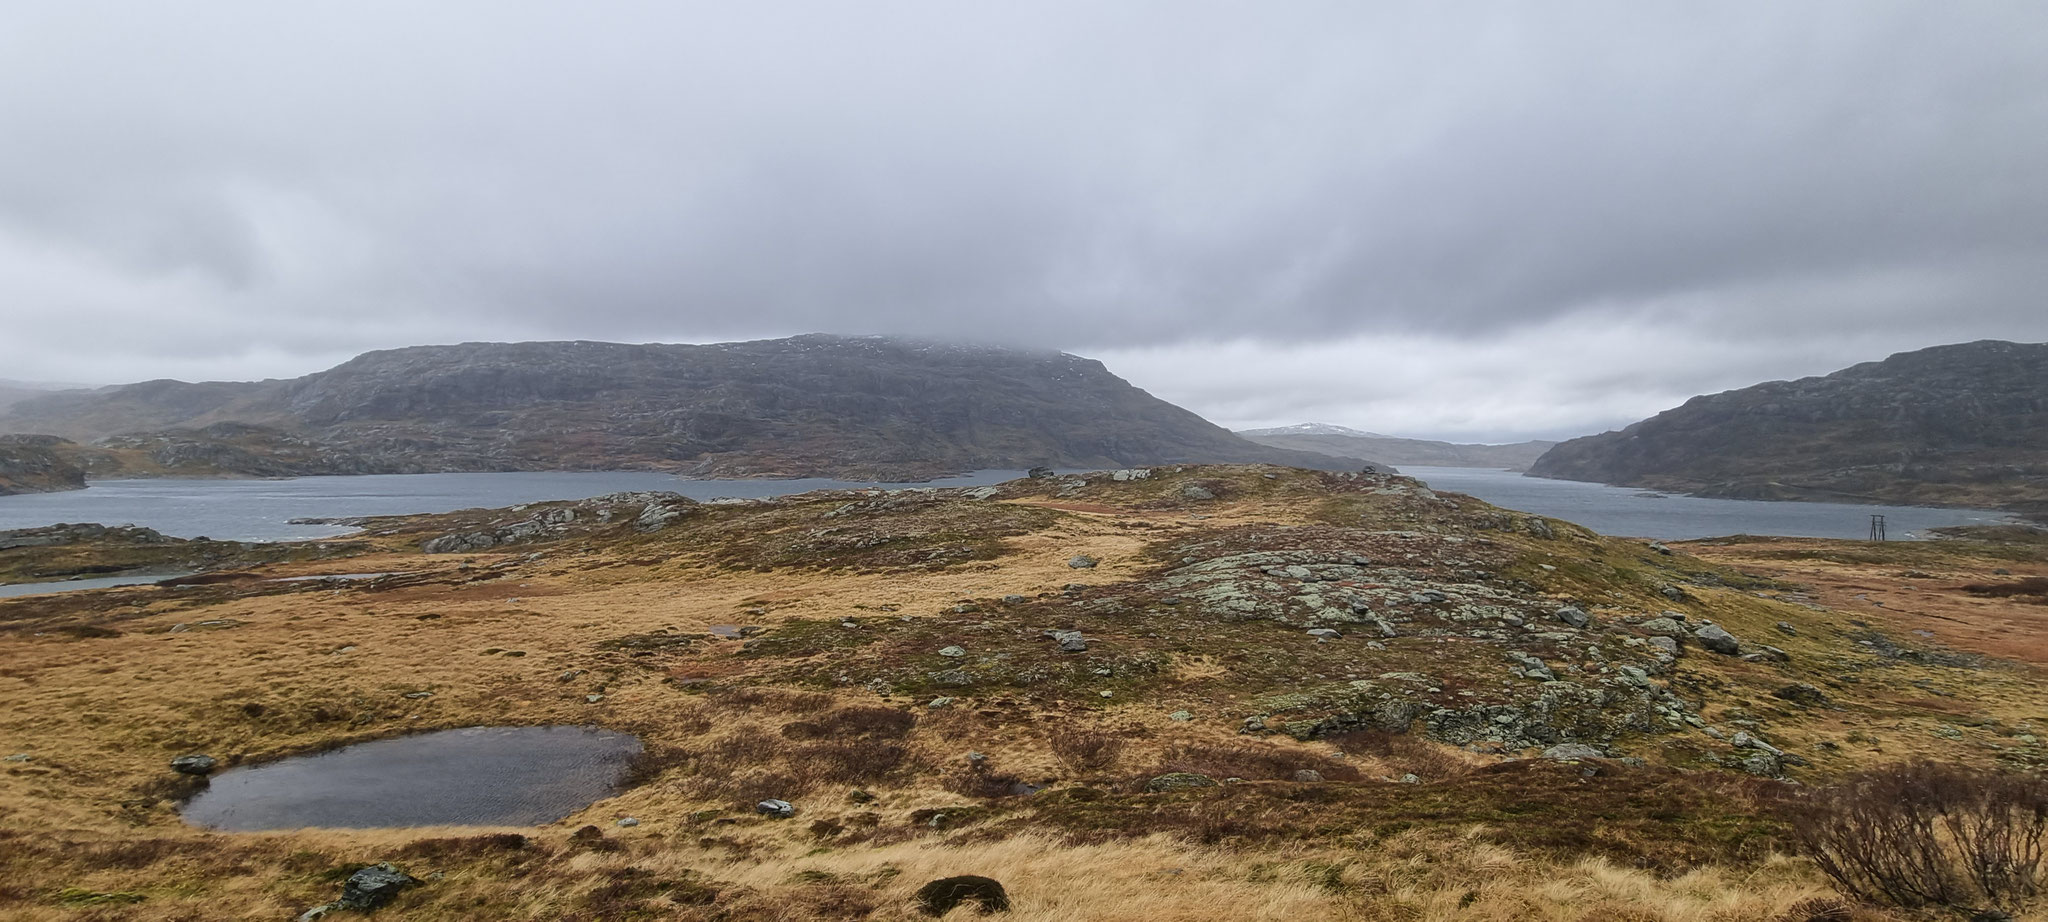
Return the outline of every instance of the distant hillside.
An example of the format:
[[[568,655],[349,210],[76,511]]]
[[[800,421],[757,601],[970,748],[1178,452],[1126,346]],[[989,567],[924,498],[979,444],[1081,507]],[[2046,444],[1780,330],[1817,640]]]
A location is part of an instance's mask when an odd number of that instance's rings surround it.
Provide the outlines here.
[[[1820,377],[1774,382],[1698,398],[1621,430],[1564,442],[1544,455],[1530,470],[1531,475],[1678,490],[1723,497],[1928,503],[2048,510],[2048,345],[1984,341],[1902,353]]]
[[[85,484],[85,470],[77,461],[73,444],[52,436],[0,436],[0,495],[47,492],[84,488]]]
[[[1237,431],[1237,435],[1258,443],[1281,448],[1377,459],[1392,465],[1471,467],[1525,470],[1557,442],[1531,441],[1508,444],[1465,444],[1402,438],[1319,423],[1304,423],[1292,426]]]
[[[49,433],[147,456],[147,464],[255,474],[654,468],[707,476],[922,477],[977,468],[1069,467],[1090,468],[1187,462],[1267,462],[1326,469],[1355,469],[1369,462],[1254,444],[1129,384],[1093,360],[1057,353],[814,335],[778,340],[696,346],[567,342],[425,346],[368,353],[330,370],[295,379],[245,383],[159,381],[28,398],[0,415],[0,431]]]
[[[60,388],[54,386],[0,379],[0,412],[4,412],[6,408],[22,400],[46,395]]]

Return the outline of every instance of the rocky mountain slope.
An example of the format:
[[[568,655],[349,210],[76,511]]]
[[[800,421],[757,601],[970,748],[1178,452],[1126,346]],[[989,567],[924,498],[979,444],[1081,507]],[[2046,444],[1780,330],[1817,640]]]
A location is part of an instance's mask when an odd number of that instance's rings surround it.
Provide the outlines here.
[[[1524,471],[1557,442],[1539,440],[1507,444],[1466,444],[1403,438],[1327,424],[1305,423],[1292,426],[1261,429],[1237,430],[1236,434],[1249,440],[1274,447],[1354,457],[1367,457],[1395,465],[1498,468]]]
[[[1366,461],[1254,444],[1131,385],[1094,360],[1058,353],[814,335],[777,340],[709,345],[640,345],[570,342],[425,346],[369,353],[327,371],[295,379],[243,383],[159,381],[32,398],[0,414],[0,432],[37,432],[143,451],[154,464],[257,474],[633,468],[675,470],[706,476],[835,475],[853,477],[918,477],[978,468],[1103,467],[1182,462],[1269,462],[1323,469],[1359,468]]]
[[[78,464],[74,453],[65,449],[77,447],[64,440],[46,436],[0,436],[0,495],[82,489],[85,484],[85,469]]]
[[[1544,455],[1529,471],[1536,476],[1651,487],[1725,497],[1950,504],[2048,510],[2048,345],[1982,341],[1903,353],[1824,376],[1773,382],[1699,398],[1618,431],[1566,441]]]

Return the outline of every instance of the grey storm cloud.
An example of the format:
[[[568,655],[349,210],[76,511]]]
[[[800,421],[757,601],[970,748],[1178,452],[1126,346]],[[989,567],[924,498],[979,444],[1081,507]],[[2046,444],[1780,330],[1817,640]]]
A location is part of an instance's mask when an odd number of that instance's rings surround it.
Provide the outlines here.
[[[1202,366],[1228,353],[1273,370],[1294,350],[1358,344],[1346,363],[1387,363],[1394,348],[1474,349],[1512,364],[1569,351],[1587,329],[1626,330],[1543,398],[1580,404],[1634,389],[1647,401],[1907,348],[1982,335],[2048,339],[2048,8],[2029,3],[1441,4],[1133,2],[943,3],[86,3],[0,9],[0,377],[74,380],[299,373],[365,348],[466,339],[581,338],[695,341],[818,330],[981,339],[1153,360],[1163,395],[1206,393]],[[1385,415],[1372,401],[1321,403],[1246,378],[1195,408],[1250,424],[1312,412]],[[1538,423],[1514,407],[1442,432],[1548,432],[1628,417],[1633,404]],[[1618,362],[1645,349],[1696,350],[1690,361]],[[1646,388],[1647,364],[1700,368]],[[1476,396],[1517,382],[1467,374]],[[1334,372],[1320,388],[1373,391]]]

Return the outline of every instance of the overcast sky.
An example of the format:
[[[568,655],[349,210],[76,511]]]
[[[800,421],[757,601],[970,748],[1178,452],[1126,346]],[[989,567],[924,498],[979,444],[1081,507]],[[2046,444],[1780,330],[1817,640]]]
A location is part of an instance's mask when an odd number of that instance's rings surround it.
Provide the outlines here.
[[[572,339],[703,342],[819,331],[998,341],[1089,354],[1150,391],[1234,427],[1320,420],[1399,434],[1490,440],[1598,432],[1707,392],[1828,370],[1905,349],[1979,338],[2048,341],[2048,8],[2033,2],[1486,3],[1148,2],[911,3],[98,2],[0,3],[0,378],[92,383],[301,375],[373,348],[469,340]]]

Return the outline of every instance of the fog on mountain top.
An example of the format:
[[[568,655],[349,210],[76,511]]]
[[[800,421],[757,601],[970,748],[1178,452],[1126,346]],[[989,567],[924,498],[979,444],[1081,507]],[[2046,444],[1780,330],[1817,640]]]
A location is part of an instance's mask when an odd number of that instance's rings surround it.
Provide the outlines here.
[[[1233,426],[1320,420],[1412,435],[1502,439],[1587,432],[1653,412],[1689,394],[1826,370],[1941,341],[2048,338],[2040,246],[2048,236],[2047,42],[2037,9],[1846,3],[1721,7],[1709,13],[1598,3],[1407,8],[1312,2],[1256,11],[1221,3],[1045,4],[1010,11],[925,3],[708,8],[632,4],[593,11],[469,2],[320,9],[225,2],[112,12],[91,2],[9,10],[0,35],[0,287],[0,369],[8,378],[103,382],[301,375],[377,347],[478,340],[712,341],[807,332],[888,333],[1054,347],[1102,358],[1137,383]]]

